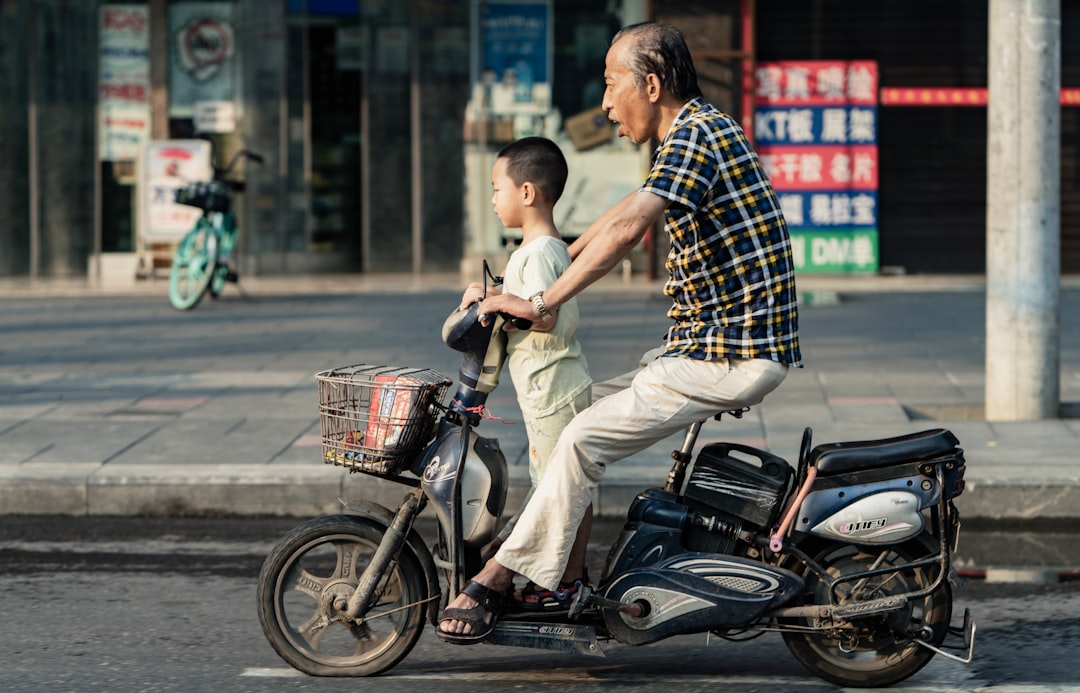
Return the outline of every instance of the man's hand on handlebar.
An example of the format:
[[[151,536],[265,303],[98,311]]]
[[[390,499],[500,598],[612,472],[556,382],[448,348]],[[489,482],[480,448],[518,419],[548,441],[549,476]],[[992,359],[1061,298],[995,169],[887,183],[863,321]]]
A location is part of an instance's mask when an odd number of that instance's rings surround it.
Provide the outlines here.
[[[519,329],[530,329],[535,325],[539,325],[534,307],[531,301],[517,297],[511,294],[491,295],[481,303],[479,309],[479,317],[482,325],[487,325],[495,314],[501,314],[505,319],[503,331],[513,331]]]

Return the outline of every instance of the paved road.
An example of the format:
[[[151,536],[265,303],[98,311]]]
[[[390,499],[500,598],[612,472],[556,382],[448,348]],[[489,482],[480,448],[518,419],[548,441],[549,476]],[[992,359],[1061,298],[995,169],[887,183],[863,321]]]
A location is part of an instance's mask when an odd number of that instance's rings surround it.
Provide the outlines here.
[[[310,678],[295,671],[277,657],[261,634],[256,615],[255,589],[259,564],[291,523],[281,518],[190,519],[78,518],[9,518],[0,524],[0,591],[5,595],[0,650],[6,654],[0,672],[0,690],[31,693],[45,690],[122,693],[152,691],[414,691],[423,686],[443,691],[494,692],[520,688],[531,690],[594,691],[600,686],[626,691],[777,691],[820,693],[838,690],[804,671],[773,633],[742,644],[690,635],[639,648],[604,643],[605,658],[562,655],[508,647],[457,647],[437,641],[429,626],[414,651],[385,676],[372,680]],[[975,580],[955,592],[955,611],[970,607],[978,622],[976,660],[969,668],[937,657],[920,673],[891,690],[934,692],[1056,693],[1080,690],[1075,662],[1080,655],[1080,580],[1050,585],[1000,585]],[[610,541],[612,527],[601,522],[589,561],[603,559],[603,540]]]
[[[362,284],[264,281],[248,284],[248,300],[230,286],[222,299],[185,314],[171,310],[160,288],[120,295],[72,295],[65,290],[15,291],[9,287],[0,308],[0,513],[49,513],[103,515],[218,513],[308,515],[335,510],[338,497],[365,494],[395,502],[401,492],[396,486],[319,463],[314,371],[359,362],[428,366],[452,376],[461,360],[439,342],[439,328],[460,294],[457,281],[379,284],[369,277]],[[897,285],[802,283],[802,344],[807,364],[743,420],[709,425],[703,442],[720,437],[762,447],[794,460],[804,426],[813,427],[815,442],[877,438],[941,426],[954,430],[967,451],[969,487],[958,503],[967,519],[1066,522],[1078,518],[1080,420],[1068,418],[1026,423],[992,423],[981,420],[984,379],[984,293],[979,282],[909,279]],[[582,342],[597,380],[623,371],[663,336],[666,303],[656,285],[603,282],[582,295]],[[621,515],[632,494],[665,478],[671,439],[608,470],[597,506],[602,514]],[[1062,292],[1061,394],[1070,414],[1080,400],[1080,288],[1070,284]],[[490,421],[481,430],[502,440],[518,495],[525,485],[523,427]],[[488,402],[494,415],[515,422],[519,414],[508,381]]]

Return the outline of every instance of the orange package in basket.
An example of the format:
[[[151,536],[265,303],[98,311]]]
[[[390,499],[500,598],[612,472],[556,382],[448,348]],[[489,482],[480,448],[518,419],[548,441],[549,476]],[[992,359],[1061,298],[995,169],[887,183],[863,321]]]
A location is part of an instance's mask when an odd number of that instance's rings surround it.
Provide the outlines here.
[[[415,389],[397,389],[392,387],[374,388],[370,401],[368,430],[364,437],[365,446],[376,451],[392,452],[399,448],[405,441],[401,441],[406,427],[410,420],[410,414],[419,397],[419,391]],[[412,378],[389,375],[378,375],[373,378],[375,383],[415,385],[421,385],[420,381]]]

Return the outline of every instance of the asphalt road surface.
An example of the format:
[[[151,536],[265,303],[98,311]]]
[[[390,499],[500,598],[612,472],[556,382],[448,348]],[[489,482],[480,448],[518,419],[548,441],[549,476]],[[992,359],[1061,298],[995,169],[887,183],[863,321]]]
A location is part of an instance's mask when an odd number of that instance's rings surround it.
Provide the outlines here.
[[[387,674],[373,680],[310,678],[291,669],[270,649],[259,628],[255,605],[256,576],[262,561],[274,543],[297,519],[184,519],[30,518],[8,517],[0,525],[0,592],[2,599],[0,690],[9,691],[409,691],[430,687],[443,691],[557,690],[567,692],[596,690],[600,685],[626,691],[832,691],[837,689],[802,670],[775,633],[741,644],[689,635],[638,648],[605,643],[606,658],[571,656],[516,648],[481,646],[462,648],[437,641],[429,627],[410,656]],[[967,667],[939,657],[895,690],[1025,692],[1080,690],[1080,580],[1045,584],[1005,584],[973,580],[956,594],[955,613],[970,607],[979,623],[975,662]],[[588,562],[600,566],[615,523],[599,524]]]

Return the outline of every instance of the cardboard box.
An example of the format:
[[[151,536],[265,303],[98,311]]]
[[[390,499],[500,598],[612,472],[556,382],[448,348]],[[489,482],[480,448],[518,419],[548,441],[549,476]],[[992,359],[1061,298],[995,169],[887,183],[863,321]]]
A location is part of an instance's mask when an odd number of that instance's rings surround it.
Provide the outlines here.
[[[605,111],[600,106],[567,118],[564,125],[576,150],[581,151],[587,150],[610,141],[613,133],[613,125],[609,120]]]
[[[513,121],[509,118],[493,118],[483,122],[486,126],[486,139],[489,144],[504,144],[514,141]],[[465,120],[464,142],[479,142],[481,130],[480,122]]]

